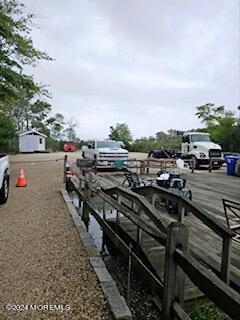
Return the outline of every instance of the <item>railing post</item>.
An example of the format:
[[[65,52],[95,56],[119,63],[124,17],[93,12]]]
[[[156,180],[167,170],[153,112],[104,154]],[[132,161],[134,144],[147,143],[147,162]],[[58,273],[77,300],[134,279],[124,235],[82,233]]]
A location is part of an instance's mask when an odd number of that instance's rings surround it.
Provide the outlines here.
[[[127,300],[129,304],[130,301],[130,292],[131,282],[131,278],[132,262],[132,256],[133,246],[131,242],[129,244],[129,253],[128,270],[128,277],[127,294]]]
[[[137,229],[138,227],[137,232],[137,242],[140,247],[142,245],[142,241],[143,231],[138,225]],[[140,219],[141,217],[144,212],[144,211],[140,209],[138,215]]]
[[[117,209],[116,216],[116,225],[119,226],[120,224],[120,214],[118,210]],[[121,197],[118,193],[117,198],[117,200],[120,205],[121,203]]]
[[[97,174],[97,156],[98,155],[94,154],[94,172],[96,176]]]
[[[191,160],[191,172],[194,173],[195,164],[197,163],[195,163],[196,161],[195,157],[194,156]]]
[[[181,201],[178,203],[178,221],[182,223],[183,223],[184,218],[186,210]]]
[[[212,158],[210,156],[209,163],[209,172],[212,172]]]
[[[91,195],[91,191],[88,185],[88,181],[86,180],[85,179],[84,192],[83,208],[82,215],[82,219],[84,222],[86,226],[86,227],[88,231],[89,222],[90,218],[89,217],[89,211],[87,207],[87,203],[90,199]]]
[[[66,154],[64,157],[64,167],[63,178],[63,182],[66,183],[66,179],[67,181],[66,176],[67,161],[68,156]]]
[[[82,201],[80,197],[78,195],[78,210],[77,211],[78,215],[82,216],[81,215],[82,213],[81,209],[82,211]]]
[[[140,160],[140,174],[145,174],[145,164],[144,160]]]
[[[174,258],[174,252],[176,248],[180,248],[184,252],[186,252],[188,243],[188,230],[185,225],[184,225],[179,222],[172,222],[167,229],[167,238],[165,258],[164,284],[163,303],[163,320],[173,320],[172,313],[172,306],[174,301],[177,300],[180,305],[183,305],[184,300],[185,274],[177,265]]]
[[[149,160],[147,160],[147,165],[146,174],[149,174]]]
[[[103,201],[103,219],[105,222],[106,218],[106,203],[104,199]]]
[[[155,208],[156,199],[157,197],[155,192],[152,192],[152,197],[151,202],[153,207]]]
[[[223,238],[222,247],[222,252],[221,271],[221,277],[224,282],[229,285],[230,281],[231,265],[231,261],[232,243],[232,238],[228,236]]]

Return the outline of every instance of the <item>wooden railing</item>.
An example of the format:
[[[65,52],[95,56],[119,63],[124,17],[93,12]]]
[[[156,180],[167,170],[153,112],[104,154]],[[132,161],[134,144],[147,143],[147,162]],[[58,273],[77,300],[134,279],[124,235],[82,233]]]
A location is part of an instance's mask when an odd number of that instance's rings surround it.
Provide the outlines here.
[[[168,199],[178,203],[178,211],[179,209],[178,218],[179,221],[183,222],[184,216],[186,210],[194,215],[219,236],[221,237],[222,241],[222,251],[221,258],[222,256],[221,269],[221,277],[225,282],[229,284],[230,280],[231,253],[232,247],[232,237],[236,234],[228,228],[223,224],[216,219],[214,219],[209,215],[193,201],[183,197],[168,190],[157,186],[145,186],[138,188],[134,189],[134,191],[142,195],[147,196],[151,196],[153,206],[155,206],[156,200],[161,198]]]
[[[239,319],[240,311],[240,295],[219,278],[216,275],[201,264],[187,252],[188,238],[188,230],[184,225],[179,222],[177,223],[173,223],[168,227],[167,234],[166,255],[164,283],[163,308],[163,319],[168,320],[172,319],[172,311],[177,318],[178,319],[191,319],[182,312],[181,303],[182,305],[182,292],[184,289],[184,278],[185,273],[197,287],[211,300],[220,308],[233,319]],[[180,275],[178,269],[180,266]]]
[[[143,262],[138,255],[133,252],[132,256],[133,264],[137,266],[153,289],[158,293],[162,300],[162,318],[165,320],[179,319],[181,320],[190,318],[183,309],[184,297],[185,280],[186,274],[194,284],[221,309],[233,319],[239,320],[240,308],[240,295],[228,285],[229,279],[229,263],[231,250],[230,249],[231,238],[233,234],[230,230],[211,218],[200,208],[190,201],[160,187],[151,187],[152,197],[153,206],[156,200],[155,192],[161,196],[178,202],[181,212],[184,208],[188,210],[202,221],[223,239],[222,262],[221,279],[197,260],[188,248],[188,229],[182,222],[182,212],[179,213],[179,222],[162,221],[156,210],[142,195],[146,195],[146,187],[137,189],[140,194],[137,194],[133,191],[118,187],[108,190],[103,190],[99,184],[95,176],[91,175],[87,178],[78,173],[78,179],[66,178],[67,190],[74,190],[79,197],[80,205],[82,204],[82,218],[87,224],[89,220],[89,214],[92,214],[116,246],[121,250],[123,254],[128,255],[128,246],[110,226],[104,217],[100,217],[99,213],[91,203],[91,195],[94,194],[100,197],[104,203],[107,203],[117,210],[116,221],[116,225],[120,221],[118,213],[121,213],[134,224],[137,226],[137,242],[141,247],[141,236],[143,231],[166,248],[165,261],[164,281],[162,282]],[[147,216],[153,224],[150,225],[143,217]],[[127,204],[124,199],[130,201]]]

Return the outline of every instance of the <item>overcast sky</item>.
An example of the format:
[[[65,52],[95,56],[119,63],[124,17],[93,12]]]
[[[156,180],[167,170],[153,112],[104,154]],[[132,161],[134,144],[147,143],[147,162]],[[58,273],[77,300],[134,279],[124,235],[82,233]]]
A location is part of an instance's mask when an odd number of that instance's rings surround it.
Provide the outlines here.
[[[127,122],[135,138],[153,135],[159,131],[166,131],[171,128],[186,130],[199,127],[201,122],[195,117],[195,106],[211,102],[234,110],[240,105],[239,54],[239,0],[180,0],[65,0],[25,0],[28,9],[38,15],[37,23],[41,26],[33,31],[32,36],[35,46],[48,52],[56,61],[40,63],[33,72],[36,80],[48,85],[52,95],[51,103],[54,112],[59,112],[69,118],[74,117],[79,123],[78,134],[81,139],[107,137],[110,126],[118,122]]]

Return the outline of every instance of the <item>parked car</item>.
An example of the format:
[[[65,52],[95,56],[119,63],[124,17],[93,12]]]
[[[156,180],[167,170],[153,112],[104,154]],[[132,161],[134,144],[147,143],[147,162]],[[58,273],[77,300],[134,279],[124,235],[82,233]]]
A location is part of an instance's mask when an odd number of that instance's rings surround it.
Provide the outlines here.
[[[2,204],[6,203],[8,198],[9,192],[9,157],[6,155],[0,155],[0,204]]]

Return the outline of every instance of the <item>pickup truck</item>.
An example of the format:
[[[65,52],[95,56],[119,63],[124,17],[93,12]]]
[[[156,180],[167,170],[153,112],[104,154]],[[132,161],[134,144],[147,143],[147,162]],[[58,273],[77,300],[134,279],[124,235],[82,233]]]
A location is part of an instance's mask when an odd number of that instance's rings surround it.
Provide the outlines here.
[[[0,155],[0,204],[4,204],[7,201],[9,193],[9,160],[8,156],[4,155]]]
[[[82,147],[82,156],[87,159],[92,160],[96,157],[97,157],[97,167],[100,168],[114,168],[115,166],[115,161],[117,160],[121,160],[123,161],[128,159],[128,151],[122,147],[123,143],[119,141],[109,140],[97,140],[95,141],[89,141],[88,145]]]
[[[212,159],[213,168],[218,169],[221,167],[224,162],[223,152],[221,146],[213,142],[209,133],[199,132],[185,132],[182,137],[181,158],[184,159],[193,159],[195,168],[199,168],[202,165],[209,165],[210,159]]]

